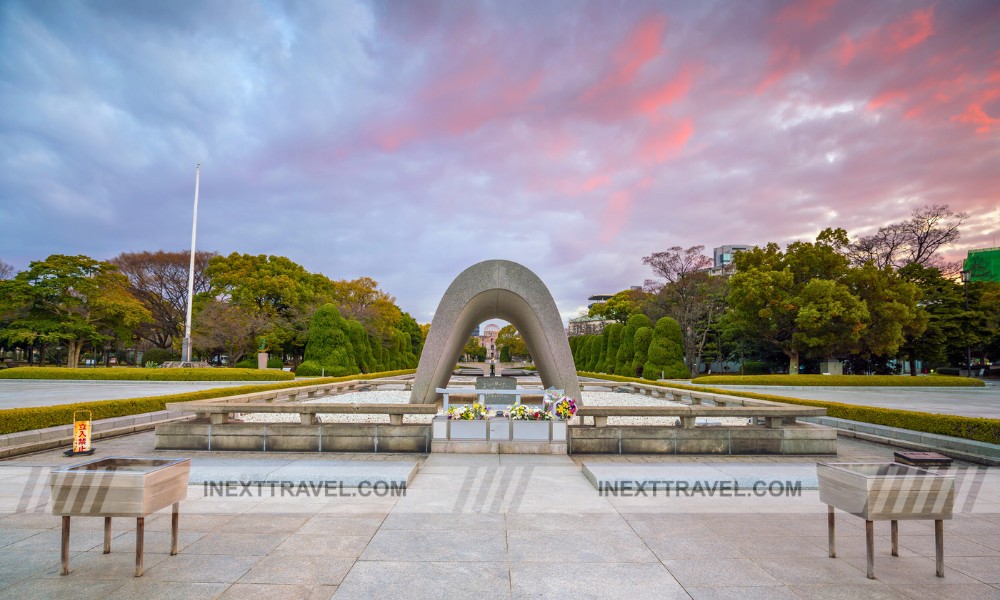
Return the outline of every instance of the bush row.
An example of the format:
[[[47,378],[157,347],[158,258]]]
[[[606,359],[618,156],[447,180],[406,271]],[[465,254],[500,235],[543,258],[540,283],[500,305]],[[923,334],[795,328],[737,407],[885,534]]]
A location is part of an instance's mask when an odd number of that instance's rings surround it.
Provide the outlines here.
[[[775,402],[825,408],[828,416],[837,418],[922,432],[949,436],[996,444],[1000,444],[1000,419],[977,418],[958,415],[946,415],[913,411],[856,405],[834,402],[801,399],[708,387],[646,381],[641,379],[582,372],[578,372],[582,376],[591,377],[623,382],[634,382],[673,388],[721,394]]]
[[[985,385],[981,380],[965,377],[955,377],[942,375],[922,377],[891,375],[801,375],[744,375],[704,376],[696,378],[695,382],[701,384],[732,385],[812,386],[850,386],[893,387],[981,387]]]
[[[97,380],[136,381],[282,381],[294,379],[295,375],[286,371],[231,368],[183,368],[171,369],[111,368],[78,369],[59,367],[19,367],[0,371],[0,378],[7,379]]]
[[[601,334],[594,334],[570,337],[569,344],[577,369],[628,376],[643,377],[654,380],[662,376],[669,379],[682,379],[691,376],[684,363],[680,328],[676,321],[669,317],[659,318],[654,327],[644,314],[631,315],[626,324],[614,323],[607,325]]]
[[[17,408],[0,410],[0,435],[69,424],[73,423],[73,412],[79,410],[91,410],[93,420],[133,415],[164,410],[167,403],[185,402],[329,383],[356,380],[364,380],[415,373],[413,369],[361,375],[323,378],[281,383],[220,388],[160,396],[113,400],[107,400],[39,407]]]

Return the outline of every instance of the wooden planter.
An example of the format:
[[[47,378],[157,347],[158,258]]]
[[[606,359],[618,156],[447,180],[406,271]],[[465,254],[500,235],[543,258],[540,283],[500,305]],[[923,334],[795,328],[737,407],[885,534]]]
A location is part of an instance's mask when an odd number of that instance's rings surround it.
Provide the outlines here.
[[[935,521],[936,573],[938,577],[944,577],[943,553],[943,519],[951,519],[954,501],[954,478],[895,463],[818,463],[817,467],[820,500],[828,505],[829,557],[835,558],[835,507],[866,520],[867,577],[874,580],[874,520],[890,520],[891,527],[892,556],[898,556],[898,519],[931,519]]]
[[[68,551],[71,516],[103,516],[105,520],[104,554],[110,553],[111,517],[135,517],[137,521],[136,542],[136,576],[142,576],[144,521],[146,516],[172,505],[172,532],[171,555],[177,554],[177,534],[179,502],[186,498],[190,471],[190,459],[184,458],[159,459],[110,457],[52,470],[50,476],[52,514],[62,516],[62,575],[68,574]]]

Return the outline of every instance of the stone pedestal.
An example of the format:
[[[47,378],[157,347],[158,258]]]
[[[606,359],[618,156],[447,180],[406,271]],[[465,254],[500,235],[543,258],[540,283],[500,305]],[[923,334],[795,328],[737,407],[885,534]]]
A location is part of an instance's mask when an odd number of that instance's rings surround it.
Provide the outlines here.
[[[485,376],[476,378],[475,387],[478,390],[513,390],[517,389],[517,378],[504,376],[494,377]],[[511,404],[511,397],[500,394],[486,394],[484,397],[484,403],[488,405],[499,404]]]
[[[257,356],[257,368],[262,370],[267,369],[267,365],[269,356],[269,353],[265,352],[259,352]]]

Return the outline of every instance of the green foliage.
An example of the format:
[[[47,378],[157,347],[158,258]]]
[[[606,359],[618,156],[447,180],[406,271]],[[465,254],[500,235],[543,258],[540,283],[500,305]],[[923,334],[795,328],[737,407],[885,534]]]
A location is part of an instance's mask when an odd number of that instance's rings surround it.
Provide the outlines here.
[[[40,407],[20,408],[0,410],[0,435],[69,424],[73,422],[73,412],[79,410],[91,410],[95,420],[132,415],[164,410],[167,403],[183,402],[201,400],[329,383],[356,380],[364,380],[410,374],[414,373],[413,369],[343,377],[333,377],[304,381],[296,381],[264,385],[253,385],[219,388],[162,396],[88,402]],[[156,369],[156,371],[179,371],[182,369]]]
[[[350,327],[334,304],[325,304],[314,313],[309,328],[309,340],[305,350],[305,362],[299,366],[299,370],[308,363],[313,363],[333,376],[344,376],[360,372],[351,338]],[[314,365],[308,365],[306,369],[312,369]]]
[[[616,322],[608,325],[605,329],[608,334],[608,346],[606,352],[606,371],[610,373],[614,373],[616,366],[616,358],[621,344],[622,334],[625,327],[620,323]]]
[[[949,436],[995,444],[1000,444],[1000,419],[979,418],[954,415],[946,415],[822,401],[807,400],[701,386],[646,381],[641,379],[605,375],[587,372],[578,372],[580,376],[600,378],[615,381],[630,381],[669,388],[721,394],[775,402],[825,408],[828,416],[838,418],[923,432]],[[723,381],[731,381],[732,377],[722,377]]]
[[[654,329],[650,326],[642,326],[636,330],[633,342],[634,348],[634,355],[629,367],[631,373],[626,376],[633,377],[638,377],[642,376],[645,365],[648,359],[648,352],[652,339]]]
[[[595,303],[589,310],[588,316],[597,317],[608,320],[614,320],[623,324],[633,315],[641,312],[645,299],[646,294],[642,291],[629,289],[618,292],[607,301]]]
[[[694,380],[699,384],[779,386],[852,386],[875,387],[981,387],[985,385],[981,380],[965,377],[936,376],[932,377],[918,377],[886,375],[784,375],[705,376],[699,377]]]
[[[175,361],[180,360],[180,355],[170,349],[160,348],[152,348],[143,352],[142,360],[145,362],[152,362],[158,364],[158,365],[168,361]]]
[[[105,368],[84,368],[76,369],[56,367],[19,367],[0,371],[0,379],[40,379],[63,380],[152,381],[264,381],[289,380],[295,378],[292,373],[280,371],[234,368],[177,368],[165,369]]]
[[[614,373],[618,375],[631,376],[635,376],[635,370],[632,363],[634,359],[635,353],[634,337],[637,330],[643,327],[651,327],[651,323],[648,317],[642,313],[630,316],[622,332],[620,345],[615,360],[615,366]]]
[[[743,364],[743,375],[765,375],[769,373],[768,365],[762,361],[745,361]]]
[[[662,377],[670,379],[685,379],[690,377],[690,373],[683,361],[683,354],[681,332],[677,321],[669,317],[663,317],[657,321],[648,350],[648,358],[643,368],[643,377],[652,380]]]
[[[607,362],[608,348],[610,339],[610,331],[609,327],[605,327],[599,337],[599,343],[597,359],[594,370],[598,372],[605,373],[608,371]]]

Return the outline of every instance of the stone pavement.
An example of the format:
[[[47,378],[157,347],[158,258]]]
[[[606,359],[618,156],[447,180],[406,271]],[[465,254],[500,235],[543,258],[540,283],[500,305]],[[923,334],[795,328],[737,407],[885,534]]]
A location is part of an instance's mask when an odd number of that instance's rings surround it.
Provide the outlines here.
[[[74,517],[69,576],[59,577],[59,518],[48,514],[45,469],[74,460],[51,451],[0,462],[0,598],[268,598],[581,598],[1000,598],[1000,480],[995,471],[968,465],[954,519],[945,523],[946,578],[934,577],[933,526],[923,521],[900,521],[900,557],[890,557],[888,523],[876,523],[876,581],[865,578],[864,521],[838,512],[838,559],[826,557],[826,509],[812,490],[785,497],[602,496],[582,474],[580,463],[664,463],[693,466],[745,463],[766,471],[767,464],[804,464],[818,459],[801,457],[716,457],[465,455],[343,455],[345,459],[419,463],[420,469],[402,496],[358,493],[289,495],[265,491],[244,496],[220,496],[204,485],[192,485],[180,513],[180,554],[169,557],[169,512],[147,518],[145,575],[133,578],[134,520],[114,519],[112,554],[102,555],[102,519]],[[317,459],[314,454],[187,452],[194,463],[260,471]],[[170,456],[178,453],[154,451],[148,432],[100,442],[98,456]],[[839,461],[890,460],[891,447],[841,439]]]

